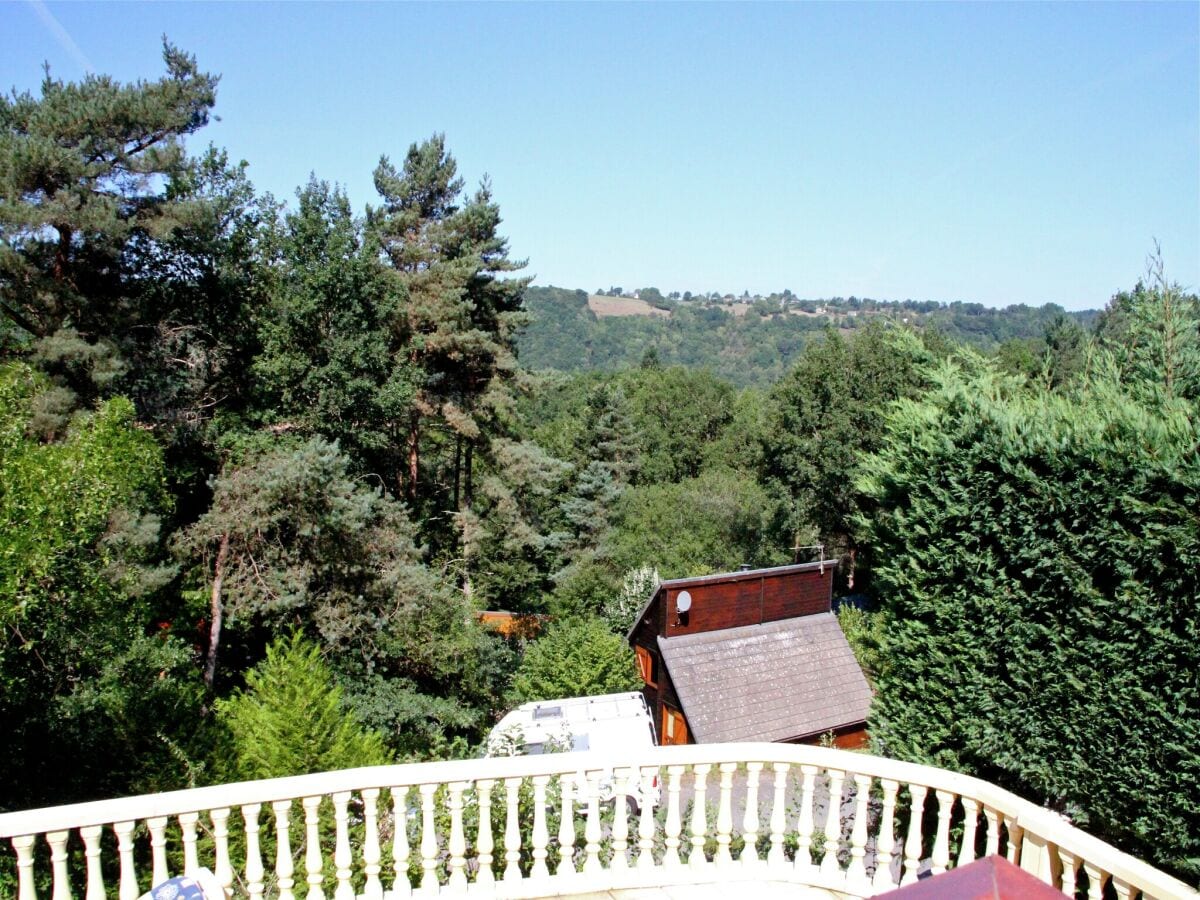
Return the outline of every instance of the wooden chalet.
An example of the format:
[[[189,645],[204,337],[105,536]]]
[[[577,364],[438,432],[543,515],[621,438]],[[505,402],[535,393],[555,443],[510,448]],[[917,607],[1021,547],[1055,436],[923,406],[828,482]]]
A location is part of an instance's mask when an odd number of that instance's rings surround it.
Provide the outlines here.
[[[833,562],[826,561],[663,581],[639,615],[628,634],[644,683],[644,692],[661,745],[739,741],[817,742],[831,733],[836,747],[862,747],[866,741],[865,725],[872,692],[831,609]]]

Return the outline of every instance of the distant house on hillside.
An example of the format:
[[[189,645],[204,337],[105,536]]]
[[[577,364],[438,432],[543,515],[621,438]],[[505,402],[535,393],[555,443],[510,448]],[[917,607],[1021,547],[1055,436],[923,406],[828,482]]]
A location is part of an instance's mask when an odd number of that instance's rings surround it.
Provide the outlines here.
[[[866,742],[865,724],[872,692],[831,609],[833,563],[828,561],[664,581],[646,604],[628,634],[645,685],[643,689],[661,745],[734,741],[814,742],[831,733],[837,747],[862,747]]]

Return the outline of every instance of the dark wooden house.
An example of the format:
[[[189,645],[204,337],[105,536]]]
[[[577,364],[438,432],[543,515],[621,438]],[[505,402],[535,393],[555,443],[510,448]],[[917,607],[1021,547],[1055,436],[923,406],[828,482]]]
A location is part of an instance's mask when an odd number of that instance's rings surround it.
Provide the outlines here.
[[[660,744],[754,741],[814,742],[831,733],[837,747],[862,747],[871,691],[831,609],[833,564],[828,561],[673,580],[661,583],[636,620],[627,637],[635,650]]]

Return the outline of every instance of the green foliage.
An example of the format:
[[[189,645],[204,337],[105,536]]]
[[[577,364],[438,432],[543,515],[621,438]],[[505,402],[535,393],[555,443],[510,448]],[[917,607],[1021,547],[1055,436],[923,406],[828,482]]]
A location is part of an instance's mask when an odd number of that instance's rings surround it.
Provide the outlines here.
[[[84,799],[141,785],[178,785],[181,774],[159,736],[193,712],[197,694],[186,682],[190,648],[173,637],[154,594],[172,573],[160,565],[158,515],[166,506],[162,455],[152,437],[135,426],[131,404],[120,398],[103,402],[94,412],[77,414],[58,440],[43,440],[33,431],[48,382],[23,364],[0,366],[0,696],[0,722],[4,728],[10,763],[3,767],[5,803],[20,806],[56,799]]]
[[[532,440],[515,441],[499,438],[493,440],[480,471],[475,510],[462,514],[462,526],[471,557],[463,561],[472,576],[473,599],[479,606],[517,611],[543,610],[558,552],[569,537],[561,522],[559,503],[570,475],[570,465],[552,456]]]
[[[936,331],[945,339],[991,351],[1008,340],[1040,339],[1049,323],[1065,313],[1060,306],[990,308],[977,303],[891,302],[851,297],[800,301],[788,292],[757,298],[743,297],[742,303],[754,299],[749,315],[736,315],[724,299],[685,294],[681,304],[665,298],[659,307],[672,310],[670,317],[598,317],[588,309],[586,291],[534,286],[525,293],[530,322],[517,341],[523,363],[533,371],[585,372],[594,371],[615,372],[638,366],[651,350],[661,366],[679,365],[711,371],[731,385],[765,387],[781,379],[799,360],[806,346],[830,327],[841,329],[845,337],[870,322],[911,325],[927,332]],[[1085,325],[1094,312],[1069,314],[1073,320]]]
[[[870,681],[874,681],[885,665],[885,658],[880,649],[884,639],[884,619],[878,612],[850,603],[844,602],[837,606],[836,613],[839,625],[858,663]]]
[[[771,545],[767,530],[775,512],[771,496],[752,476],[725,469],[712,469],[678,483],[642,486],[628,490],[619,502],[617,527],[608,548],[617,572],[622,573],[644,565],[654,565],[667,579],[734,570],[742,563],[769,565],[789,561],[788,549]]]
[[[1105,366],[1078,387],[1060,394],[1030,393],[1020,381],[948,364],[936,373],[934,388],[920,400],[901,401],[891,418],[886,442],[864,465],[860,486],[877,511],[864,526],[875,557],[883,636],[871,730],[881,752],[980,774],[1071,814],[1090,829],[1161,865],[1177,866],[1200,850],[1200,825],[1193,796],[1200,770],[1200,691],[1194,674],[1200,664],[1200,526],[1200,454],[1195,405],[1165,396],[1163,371],[1145,373],[1141,382],[1122,381]]]
[[[556,623],[528,646],[518,667],[513,676],[510,699],[514,705],[528,701],[576,696],[590,696],[638,689],[640,682],[633,653],[621,635],[614,634],[602,620],[592,617]]]
[[[3,238],[0,265],[4,313],[33,335],[46,338],[70,323],[90,337],[113,333],[113,321],[102,324],[99,318],[114,307],[96,300],[116,300],[121,291],[123,249],[141,235],[161,235],[173,224],[174,204],[161,192],[162,176],[173,176],[185,166],[180,139],[205,125],[215,98],[216,77],[198,71],[195,60],[166,43],[163,54],[168,74],[158,81],[123,85],[106,76],[88,75],[81,84],[67,84],[45,75],[39,99],[26,92],[0,98],[0,234]]]
[[[670,368],[632,372],[623,379],[628,398],[629,416],[638,451],[635,483],[655,484],[678,481],[699,475],[704,465],[709,446],[723,435],[734,418],[736,407],[736,393],[732,386],[705,370],[693,371],[676,366]]]
[[[281,264],[271,291],[269,309],[259,322],[262,349],[253,363],[264,418],[275,426],[333,439],[360,464],[383,461],[392,438],[387,423],[411,403],[411,387],[401,373],[391,371],[389,355],[388,309],[373,256],[377,249],[365,245],[344,193],[314,178],[298,194],[298,210],[286,216],[277,239]]]
[[[883,437],[887,406],[897,399],[916,395],[926,383],[921,366],[932,356],[911,332],[871,324],[847,340],[831,330],[822,343],[811,345],[795,368],[771,393],[763,434],[762,463],[764,480],[790,502],[775,537],[781,546],[792,546],[809,525],[815,526],[832,554],[854,549],[852,520],[862,501],[853,488],[861,455],[878,447]]]
[[[330,667],[322,659],[319,647],[296,634],[289,639],[279,639],[268,647],[265,660],[246,674],[246,688],[219,702],[216,708],[218,721],[230,734],[232,756],[228,775],[240,780],[280,777],[383,764],[392,760],[379,733],[366,730],[346,708]]]
[[[1117,294],[1106,309],[1098,326],[1099,345],[1109,353],[1098,362],[1109,367],[1111,373],[1127,382],[1151,401],[1182,398],[1200,402],[1200,296],[1185,293],[1178,284],[1168,283],[1164,273],[1161,256],[1157,253],[1149,259],[1148,279],[1152,288],[1139,282],[1132,293]]]

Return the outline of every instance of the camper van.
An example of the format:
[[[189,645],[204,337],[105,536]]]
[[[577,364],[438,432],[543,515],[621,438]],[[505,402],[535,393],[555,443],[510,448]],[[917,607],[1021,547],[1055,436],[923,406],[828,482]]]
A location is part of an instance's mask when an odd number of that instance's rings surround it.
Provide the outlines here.
[[[615,694],[537,701],[524,704],[506,714],[490,733],[487,743],[487,756],[496,757],[593,750],[632,758],[640,751],[655,745],[655,736],[649,710],[640,691]],[[632,808],[637,809],[648,800],[653,806],[658,804],[657,784],[651,797],[641,797],[640,783],[629,798]],[[606,773],[601,783],[602,800],[610,800],[615,794],[611,773]]]

